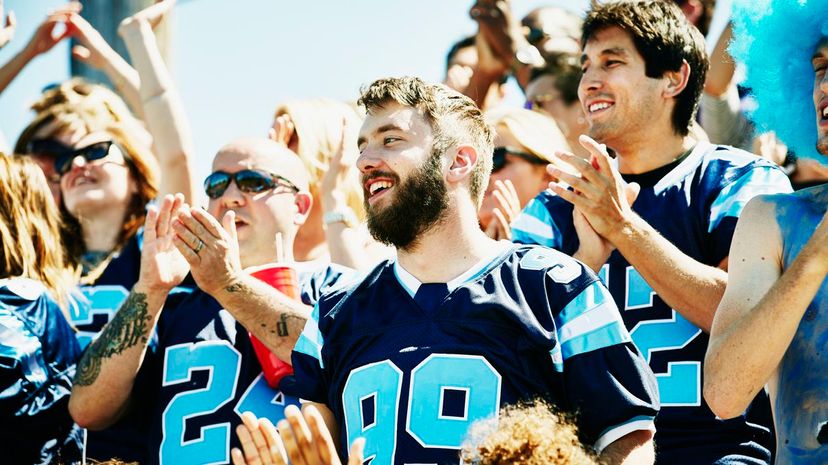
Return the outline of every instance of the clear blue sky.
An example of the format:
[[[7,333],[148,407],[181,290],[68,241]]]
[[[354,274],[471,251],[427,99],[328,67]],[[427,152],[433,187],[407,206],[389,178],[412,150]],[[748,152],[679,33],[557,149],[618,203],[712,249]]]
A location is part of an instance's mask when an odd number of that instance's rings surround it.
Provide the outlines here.
[[[264,136],[271,122],[273,111],[278,103],[288,99],[324,96],[344,100],[355,100],[360,86],[380,77],[400,75],[416,75],[428,80],[439,80],[443,77],[445,53],[455,40],[475,32],[477,26],[467,17],[472,1],[444,0],[315,0],[291,2],[284,0],[191,0],[178,3],[173,14],[171,68],[184,100],[196,143],[198,180],[206,176],[214,152],[223,144],[239,136]],[[31,117],[27,107],[45,85],[68,78],[68,43],[64,43],[33,62],[0,97],[0,127],[10,146]],[[6,9],[13,9],[18,17],[18,28],[14,41],[0,51],[0,63],[5,63],[24,46],[48,10],[66,2],[55,0],[5,0]],[[570,8],[582,8],[587,0],[513,0],[515,12],[520,16],[537,6],[558,4]]]

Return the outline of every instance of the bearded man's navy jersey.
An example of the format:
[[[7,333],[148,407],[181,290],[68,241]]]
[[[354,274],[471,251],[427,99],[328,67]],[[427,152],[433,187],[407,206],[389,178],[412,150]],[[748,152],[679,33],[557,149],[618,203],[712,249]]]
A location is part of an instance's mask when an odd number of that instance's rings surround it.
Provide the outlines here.
[[[229,464],[231,447],[240,447],[235,431],[242,412],[251,411],[258,417],[268,418],[275,424],[283,418],[284,407],[289,404],[299,405],[299,401],[269,387],[248,335],[248,331],[210,295],[196,288],[191,294],[179,293],[167,299],[156,329],[157,341],[143,362],[133,393],[134,409],[150,419],[147,464]],[[328,266],[311,272],[298,272],[302,302],[313,306],[322,293],[352,277],[352,270],[343,267]]]
[[[611,292],[634,342],[646,358],[657,377],[662,409],[656,420],[657,463],[668,464],[753,463],[767,463],[774,443],[769,431],[772,425],[766,396],[760,396],[745,417],[724,421],[717,419],[702,398],[702,367],[709,336],[666,304],[619,252],[615,250],[599,274]],[[759,194],[791,191],[790,183],[781,170],[770,162],[743,151],[729,147],[700,143],[682,160],[652,172],[639,175],[622,175],[626,181],[639,183],[642,189],[632,207],[636,213],[685,254],[697,261],[715,267],[727,257],[736,222],[746,202]],[[513,240],[520,243],[533,243],[555,248],[572,255],[580,246],[572,218],[572,205],[546,190],[532,200],[512,225]]]
[[[80,463],[83,441],[82,432],[73,422],[67,409],[77,362],[81,353],[75,334],[59,306],[49,295],[42,283],[24,278],[0,279],[0,394],[0,444],[4,463],[27,464]]]
[[[654,376],[632,343],[609,293],[593,273],[576,261],[556,251],[541,247],[504,244],[497,252],[449,283],[420,283],[394,260],[381,263],[358,283],[325,295],[318,303],[293,352],[294,377],[283,380],[281,389],[310,401],[326,404],[333,412],[339,427],[340,450],[345,451],[357,437],[366,437],[365,457],[374,465],[459,463],[458,451],[472,422],[496,415],[502,405],[541,397],[570,412],[576,412],[583,439],[598,449],[633,431],[651,429],[658,405]]]

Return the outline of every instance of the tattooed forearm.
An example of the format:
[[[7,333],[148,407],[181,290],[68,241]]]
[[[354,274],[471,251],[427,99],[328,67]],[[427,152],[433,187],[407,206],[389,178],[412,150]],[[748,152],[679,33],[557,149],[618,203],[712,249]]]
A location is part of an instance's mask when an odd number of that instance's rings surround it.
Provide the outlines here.
[[[225,288],[226,291],[230,293],[235,293],[243,291],[249,291],[249,288],[242,283],[237,281],[229,285]]]
[[[152,319],[147,310],[146,294],[134,292],[129,294],[127,299],[113,318],[104,328],[99,337],[89,345],[77,366],[77,371],[74,381],[76,385],[85,386],[93,384],[98,377],[104,359],[121,353],[139,343],[145,343]]]

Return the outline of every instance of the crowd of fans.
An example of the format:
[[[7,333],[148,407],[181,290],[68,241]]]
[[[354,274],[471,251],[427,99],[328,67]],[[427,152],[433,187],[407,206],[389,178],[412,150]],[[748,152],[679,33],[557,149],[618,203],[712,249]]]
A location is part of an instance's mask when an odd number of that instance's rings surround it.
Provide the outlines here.
[[[160,0],[119,24],[130,57],[121,57],[90,24],[76,1],[49,13],[21,52],[0,67],[1,93],[33,58],[71,36],[74,57],[105,73],[114,88],[76,78],[50,86],[31,105],[33,116],[7,154],[0,152],[0,438],[7,463],[348,464],[442,463],[497,464],[828,464],[828,332],[828,170],[818,158],[828,154],[828,1],[735,1],[731,11],[716,11],[715,0],[625,0],[593,3],[585,14],[543,6],[518,19],[509,0],[476,0],[469,10],[478,32],[447,46],[445,80],[439,85],[413,77],[379,78],[354,93],[354,103],[318,98],[279,102],[257,138],[237,138],[218,148],[204,183],[194,179],[193,137],[176,84],[159,51],[154,29],[175,5],[173,0]],[[17,19],[0,3],[0,48],[13,39]],[[524,108],[510,107],[503,95],[511,78],[525,94]],[[723,32],[709,33],[714,15],[727,19]]]

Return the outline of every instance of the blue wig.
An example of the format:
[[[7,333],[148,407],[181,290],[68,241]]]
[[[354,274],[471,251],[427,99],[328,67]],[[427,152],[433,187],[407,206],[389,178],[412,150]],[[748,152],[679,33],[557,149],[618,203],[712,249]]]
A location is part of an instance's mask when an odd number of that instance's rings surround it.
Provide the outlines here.
[[[755,96],[758,106],[751,116],[761,130],[774,130],[780,139],[800,156],[817,157],[816,144],[817,140],[816,115],[812,96],[814,77],[811,59],[817,47],[828,34],[828,0],[733,0],[733,26],[734,38],[729,51],[736,60],[746,65],[746,84]]]

